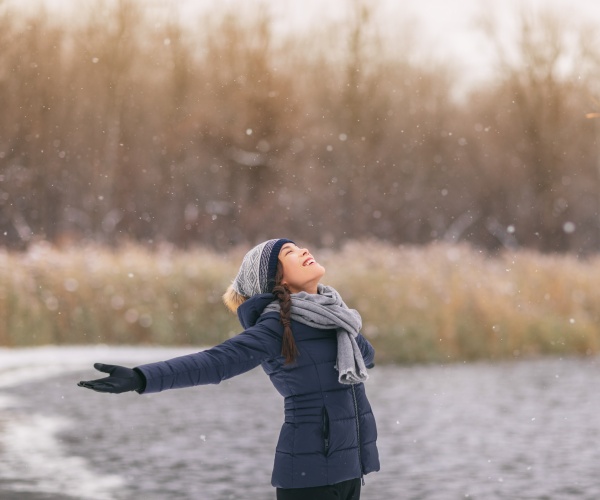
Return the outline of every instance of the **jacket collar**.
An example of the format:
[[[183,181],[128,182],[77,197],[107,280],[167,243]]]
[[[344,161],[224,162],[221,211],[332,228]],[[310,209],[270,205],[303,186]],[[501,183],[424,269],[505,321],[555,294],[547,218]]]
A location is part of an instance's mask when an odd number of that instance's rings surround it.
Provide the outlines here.
[[[266,306],[277,299],[275,297],[272,293],[266,293],[264,294],[259,294],[255,295],[241,304],[238,308],[237,312],[238,318],[243,328],[246,329],[256,324]]]

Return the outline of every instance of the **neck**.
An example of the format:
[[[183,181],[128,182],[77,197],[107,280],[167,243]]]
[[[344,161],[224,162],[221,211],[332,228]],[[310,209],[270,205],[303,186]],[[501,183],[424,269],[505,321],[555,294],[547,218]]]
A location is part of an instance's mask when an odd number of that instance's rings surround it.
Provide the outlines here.
[[[318,283],[306,285],[301,288],[294,288],[290,287],[290,292],[293,293],[305,292],[309,294],[317,294],[318,292]]]

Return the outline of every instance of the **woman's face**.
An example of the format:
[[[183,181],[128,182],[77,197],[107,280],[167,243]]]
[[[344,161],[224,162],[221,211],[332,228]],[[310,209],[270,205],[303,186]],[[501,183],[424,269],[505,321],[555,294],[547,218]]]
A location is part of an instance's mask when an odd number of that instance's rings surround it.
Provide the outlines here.
[[[303,291],[314,294],[317,294],[317,286],[325,272],[325,268],[316,262],[312,255],[305,248],[301,248],[292,243],[286,243],[281,249],[279,255],[279,260],[282,264],[283,272],[281,283],[287,285],[291,293],[296,293]]]

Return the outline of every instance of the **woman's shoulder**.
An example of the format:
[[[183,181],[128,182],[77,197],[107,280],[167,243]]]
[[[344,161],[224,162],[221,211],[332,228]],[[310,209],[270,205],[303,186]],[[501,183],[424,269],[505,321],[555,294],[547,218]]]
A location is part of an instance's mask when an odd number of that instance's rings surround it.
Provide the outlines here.
[[[268,305],[275,300],[273,294],[260,294],[252,297],[244,302],[238,307],[237,312],[238,318],[243,328],[247,329],[253,326],[262,320],[263,312]]]
[[[276,312],[270,312],[261,315],[250,329],[254,328],[258,328],[267,329],[281,335],[283,330],[280,320],[280,315]]]

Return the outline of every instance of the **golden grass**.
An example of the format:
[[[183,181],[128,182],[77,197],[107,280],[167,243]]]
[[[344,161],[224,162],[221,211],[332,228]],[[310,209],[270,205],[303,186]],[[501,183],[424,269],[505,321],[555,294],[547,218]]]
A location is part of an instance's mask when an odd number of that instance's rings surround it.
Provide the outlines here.
[[[396,247],[379,242],[355,242],[340,249],[314,252],[327,269],[326,282],[339,289],[348,305],[358,309],[363,317],[363,332],[376,347],[378,362],[434,362],[485,359],[499,359],[550,354],[571,355],[591,355],[600,352],[600,266],[600,258],[578,259],[571,255],[544,255],[528,251],[507,252],[493,257],[471,247],[436,244],[425,247]],[[97,343],[126,344],[179,344],[212,345],[241,331],[237,320],[221,302],[221,295],[236,273],[244,250],[237,249],[225,255],[201,249],[185,252],[167,247],[154,251],[131,245],[116,251],[94,246],[61,250],[38,244],[25,253],[0,252],[0,346]]]

